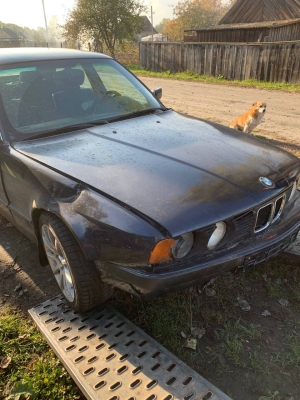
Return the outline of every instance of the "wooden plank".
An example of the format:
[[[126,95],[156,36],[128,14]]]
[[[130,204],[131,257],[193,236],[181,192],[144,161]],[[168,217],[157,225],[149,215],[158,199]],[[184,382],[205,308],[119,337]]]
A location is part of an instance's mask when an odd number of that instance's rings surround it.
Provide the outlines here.
[[[285,49],[283,45],[281,44],[279,45],[278,46],[278,72],[277,81],[279,82],[283,82],[283,72],[285,57]]]
[[[247,80],[251,78],[251,67],[254,57],[255,48],[252,46],[247,46],[247,49],[245,57],[246,57],[245,64],[244,75],[244,79]]]
[[[292,73],[291,74],[291,83],[300,83],[300,45],[295,45],[294,48],[293,55],[294,53],[295,60]]]
[[[284,45],[285,53],[284,62],[283,64],[282,79],[283,82],[288,82],[288,77],[290,65],[289,66],[290,58],[291,46]]]
[[[169,43],[141,42],[139,59],[142,67],[150,70],[159,71],[167,71],[176,72],[182,70],[190,70],[200,75],[223,76],[229,79],[238,79],[242,80],[252,78],[268,81],[284,81],[299,82],[299,78],[300,41],[296,42],[274,43],[262,43],[246,45],[219,43]]]
[[[252,50],[252,58],[250,61],[250,73],[249,78],[252,79],[257,79],[257,67],[259,55],[259,48],[261,47],[255,46],[251,46]]]

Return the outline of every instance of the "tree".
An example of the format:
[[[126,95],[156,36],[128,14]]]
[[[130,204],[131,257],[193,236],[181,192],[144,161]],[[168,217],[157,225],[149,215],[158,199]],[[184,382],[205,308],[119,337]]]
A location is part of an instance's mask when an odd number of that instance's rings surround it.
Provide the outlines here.
[[[174,19],[166,22],[161,33],[167,34],[171,41],[183,41],[184,30],[215,25],[216,25],[221,18],[230,7],[235,0],[231,0],[225,4],[224,4],[222,0],[180,0],[173,8]]]
[[[121,46],[128,40],[132,40],[141,27],[142,20],[140,17],[141,12],[146,10],[145,6],[138,0],[78,0],[74,10],[70,13],[66,23],[63,27],[64,29],[63,35],[66,39],[74,42],[78,40],[87,41],[92,39],[96,47],[100,42],[104,42],[110,54],[114,56],[117,42]]]
[[[167,22],[172,21],[168,18],[163,18],[160,23],[155,26],[156,31],[160,33],[162,33],[164,27],[166,23],[169,23]]]
[[[62,29],[58,22],[58,17],[57,15],[53,15],[48,24],[48,28],[49,42],[54,42],[61,41],[62,37]]]

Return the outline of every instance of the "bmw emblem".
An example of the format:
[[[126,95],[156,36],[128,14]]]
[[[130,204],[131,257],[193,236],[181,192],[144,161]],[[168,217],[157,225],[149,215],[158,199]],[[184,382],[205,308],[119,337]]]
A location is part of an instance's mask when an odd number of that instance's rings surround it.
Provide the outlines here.
[[[271,180],[266,177],[260,177],[259,180],[263,185],[269,188],[274,188],[275,186],[275,185],[272,180]]]

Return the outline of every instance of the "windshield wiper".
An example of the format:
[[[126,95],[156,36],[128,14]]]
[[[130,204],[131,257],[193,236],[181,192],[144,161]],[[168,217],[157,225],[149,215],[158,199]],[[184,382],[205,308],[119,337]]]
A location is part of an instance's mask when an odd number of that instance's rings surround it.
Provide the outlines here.
[[[161,112],[167,111],[167,109],[163,108],[155,107],[157,108],[152,108],[148,109],[135,111],[127,114],[117,116],[117,117],[108,118],[107,120],[109,123],[119,121],[128,119],[149,114],[155,114],[155,113],[160,111]]]
[[[108,124],[109,122],[106,120],[99,120],[101,121],[96,121],[92,122],[70,125],[56,129],[50,130],[33,135],[25,138],[23,141],[27,140],[31,140],[53,136],[60,134],[69,132],[88,128],[96,126]]]

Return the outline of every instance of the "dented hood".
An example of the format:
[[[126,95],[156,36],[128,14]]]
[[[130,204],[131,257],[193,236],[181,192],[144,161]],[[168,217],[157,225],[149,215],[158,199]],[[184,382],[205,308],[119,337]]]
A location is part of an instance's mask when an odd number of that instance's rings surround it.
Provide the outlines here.
[[[288,185],[288,181],[299,168],[299,160],[290,154],[253,137],[219,125],[167,111],[163,113],[145,116],[51,137],[21,142],[14,145],[15,149],[32,159],[87,185],[131,209],[143,214],[166,228],[173,236],[194,229],[213,223],[244,211],[275,195]],[[271,189],[265,188],[259,180],[261,176],[267,177],[275,183],[275,187]]]

